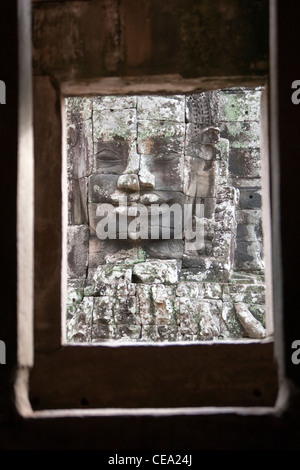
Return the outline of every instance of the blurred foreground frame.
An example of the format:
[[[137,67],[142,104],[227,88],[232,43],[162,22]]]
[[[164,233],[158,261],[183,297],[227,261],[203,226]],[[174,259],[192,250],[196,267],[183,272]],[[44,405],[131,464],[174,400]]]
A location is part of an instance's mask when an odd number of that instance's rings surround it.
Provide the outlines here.
[[[297,252],[293,249],[294,235],[288,216],[299,197],[297,185],[289,184],[295,173],[289,170],[286,155],[292,155],[297,147],[296,134],[289,131],[297,125],[297,114],[286,93],[278,93],[291,82],[287,55],[283,53],[287,26],[291,37],[297,38],[296,15],[297,6],[271,2],[270,143],[272,190],[272,236],[276,364],[272,342],[255,342],[245,345],[209,344],[198,354],[196,345],[179,346],[157,347],[92,348],[61,346],[61,260],[62,256],[61,183],[61,150],[62,136],[60,98],[72,90],[77,94],[91,83],[90,93],[101,88],[103,94],[127,93],[180,92],[199,92],[208,89],[247,85],[266,86],[268,71],[268,19],[266,2],[247,3],[237,7],[236,2],[219,3],[205,10],[206,3],[175,2],[140,2],[137,10],[131,1],[117,2],[38,2],[33,3],[34,69],[35,213],[35,353],[33,362],[28,319],[28,291],[24,290],[24,279],[33,279],[24,260],[24,253],[19,244],[18,319],[13,305],[7,304],[7,317],[0,320],[7,349],[6,380],[17,367],[14,398],[19,418],[17,426],[9,417],[11,387],[0,384],[3,409],[1,404],[1,446],[5,448],[58,448],[113,449],[117,440],[122,448],[240,448],[297,448],[299,440],[297,425],[299,402],[299,375],[290,360],[290,347],[300,326],[296,306],[299,300],[292,266],[297,265]],[[198,39],[213,36],[204,34],[205,13],[216,16],[219,24],[235,21],[242,28],[246,23],[251,26],[243,29],[247,39],[228,52],[230,41],[220,41],[219,47],[224,47],[219,62],[192,47]],[[20,2],[19,24],[27,40],[20,43],[21,66],[30,71],[30,54],[25,58],[26,45],[30,50],[30,27],[24,28],[28,15],[29,2]],[[10,16],[10,31],[17,36],[17,2],[2,2]],[[238,382],[228,375],[220,358],[226,356],[228,363],[239,359]],[[260,406],[255,399],[265,400],[266,381],[275,394],[272,405]],[[7,137],[19,131],[16,102]],[[16,46],[14,56],[10,56],[12,84],[18,89],[17,66],[13,60],[18,50]],[[7,255],[17,253],[11,228],[7,232]],[[63,42],[55,39],[60,36],[55,29],[64,30],[64,20],[74,20]],[[87,49],[81,40],[98,37],[97,46],[103,44],[103,53],[91,43]],[[14,143],[12,170],[17,158],[16,141],[6,138],[5,149]],[[8,272],[10,286],[15,284],[17,268],[13,265]],[[170,53],[181,35],[184,39],[178,56]],[[32,412],[29,404],[27,382],[30,369],[29,391],[38,411]],[[24,94],[24,73],[18,100],[28,103],[28,94]],[[10,182],[8,194],[16,201],[16,182]],[[85,55],[68,54],[78,43]],[[286,183],[284,194],[278,184],[279,170]],[[116,9],[120,14],[122,28],[115,28]],[[259,383],[255,382],[260,374],[254,364],[255,356],[262,367]],[[167,396],[172,389],[173,398],[166,403],[159,395]],[[207,403],[211,390],[216,394],[214,404]],[[196,368],[190,366],[200,355],[203,361]],[[279,397],[274,405],[276,399],[277,371],[279,375]],[[154,376],[144,371],[145,364],[153,368]],[[136,37],[142,39],[140,48],[135,52]],[[143,35],[137,24],[148,24]],[[88,35],[93,25],[100,35]],[[110,365],[110,372],[101,368],[106,360]],[[91,60],[96,49],[99,61]],[[24,175],[19,167],[19,184]],[[111,75],[116,76],[105,90]],[[9,338],[18,336],[18,345]],[[79,371],[87,374],[78,380]],[[31,159],[27,146],[26,161]],[[217,75],[220,63],[225,66]],[[120,41],[112,40],[115,32]],[[82,410],[96,405],[98,409]],[[300,73],[295,63],[294,74]],[[18,145],[23,143],[19,132]],[[67,42],[72,35],[72,46]],[[217,399],[217,388],[222,402]],[[192,27],[187,27],[193,18]]]

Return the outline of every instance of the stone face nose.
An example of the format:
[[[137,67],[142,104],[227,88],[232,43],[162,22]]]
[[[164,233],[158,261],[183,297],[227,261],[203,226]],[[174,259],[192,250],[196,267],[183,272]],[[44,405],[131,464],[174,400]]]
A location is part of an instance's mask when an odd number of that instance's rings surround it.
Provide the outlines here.
[[[130,191],[139,191],[140,188],[138,175],[134,174],[124,174],[119,176],[117,183],[117,188],[121,190]]]
[[[120,175],[117,182],[117,186],[119,190],[132,191],[146,190],[155,188],[155,176],[150,173],[149,171],[145,170],[140,170],[139,174],[126,174]]]

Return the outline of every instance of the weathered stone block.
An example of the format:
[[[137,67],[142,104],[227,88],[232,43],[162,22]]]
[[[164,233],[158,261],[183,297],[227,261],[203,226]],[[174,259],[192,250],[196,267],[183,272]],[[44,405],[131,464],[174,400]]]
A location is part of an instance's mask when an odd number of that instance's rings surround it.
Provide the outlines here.
[[[205,246],[202,250],[192,251],[185,250],[184,255],[183,253],[182,264],[183,268],[193,268],[198,269],[199,272],[204,271],[203,265],[204,267],[206,258],[205,250]]]
[[[116,292],[123,295],[130,295],[131,290],[130,289],[132,270],[128,266],[118,265],[99,265],[94,275],[92,285],[88,288],[90,295],[103,296],[109,295],[113,296]]]
[[[96,297],[94,301],[93,318],[93,337],[97,331],[98,325],[106,325],[115,323],[114,318],[114,308],[116,300],[115,297],[109,296],[103,296],[99,297]]]
[[[92,100],[88,98],[71,97],[66,99],[67,141],[67,145],[68,155],[67,162],[68,176],[72,178],[80,178],[88,175],[91,173],[93,166],[93,162],[92,123],[91,119],[92,115]]]
[[[147,190],[151,189],[150,190],[155,188],[155,176],[151,173],[150,172],[146,165],[142,165],[144,166],[141,166],[138,172],[140,189]]]
[[[142,325],[142,335],[141,340],[144,341],[154,342],[163,341],[169,342],[176,341],[177,337],[178,327],[175,325]]]
[[[231,284],[237,283],[252,284],[264,284],[265,280],[264,273],[262,272],[256,272],[252,273],[250,272],[234,271],[232,274],[230,282],[231,282]]]
[[[236,209],[234,205],[228,205],[228,202],[224,202],[223,204],[216,204],[215,221],[220,224],[216,224],[215,229],[216,230],[231,231],[235,226],[236,213]]]
[[[264,328],[265,328],[265,305],[261,305],[253,304],[255,305],[248,304],[248,306],[249,310],[254,317],[261,323]]]
[[[87,120],[92,118],[93,98],[87,97],[80,97],[67,97],[65,100],[65,110],[67,119],[67,123],[83,121]]]
[[[198,94],[188,95],[186,98],[186,114],[187,122],[197,123],[201,125],[201,127],[211,126],[218,125],[219,119],[219,90],[208,92],[203,92]]]
[[[106,341],[112,341],[118,339],[117,330],[117,326],[115,325],[98,323],[93,329],[92,332],[92,342],[94,343]]]
[[[207,283],[203,283],[204,297],[206,299],[222,299],[223,292],[222,288],[222,284],[216,283],[211,283],[205,282]]]
[[[137,115],[139,120],[149,120],[170,121],[185,122],[185,97],[181,95],[175,95],[173,96],[141,96],[137,97]]]
[[[199,331],[200,307],[202,301],[198,299],[194,299],[187,297],[181,297],[177,299],[177,311],[178,309],[177,321],[179,328],[181,334],[189,334],[196,335]]]
[[[223,301],[231,301],[235,303],[240,302],[259,305],[263,305],[265,302],[265,284],[239,284],[231,284],[224,286],[223,293]]]
[[[93,278],[92,280],[88,282],[84,290],[84,295],[87,296],[96,296],[107,297],[107,296],[112,298],[117,295],[116,294],[116,285],[115,283],[111,285],[103,283],[99,285],[95,283],[94,279],[97,269],[96,269],[93,274]]]
[[[79,304],[81,303],[83,299],[84,291],[85,280],[83,279],[68,279],[67,288],[67,297],[66,301],[67,311],[67,320],[68,320],[73,317],[73,316],[77,309]]]
[[[216,194],[217,200],[217,204],[221,204],[225,201],[227,201],[231,203],[231,204],[235,204],[238,202],[239,192],[237,189],[231,186],[225,185],[227,186],[222,186],[217,188]]]
[[[117,325],[116,332],[116,339],[122,340],[123,341],[136,340],[140,340],[142,332],[141,331],[141,326],[139,325]]]
[[[86,224],[88,220],[87,207],[87,178],[83,178],[79,179],[68,179],[68,221],[69,225],[77,225]]]
[[[81,178],[89,175],[93,170],[93,152],[92,129],[92,120],[82,121],[71,124],[67,127],[68,145],[67,168],[68,176],[71,178]]]
[[[136,108],[136,104],[137,98],[136,96],[98,96],[92,98],[93,108],[94,112],[100,112],[104,110],[122,110]]]
[[[228,301],[230,302],[223,302],[222,315],[222,319],[224,322],[228,331],[228,335],[227,336],[234,339],[241,338],[244,336],[244,330],[241,324],[236,315],[236,314],[233,302]]]
[[[88,262],[88,241],[89,231],[87,225],[75,225],[68,227],[67,238],[67,251],[68,271],[67,273],[69,278],[84,278],[86,275],[87,266]]]
[[[192,267],[184,268],[184,259],[183,261],[183,268],[181,272],[180,279],[181,280],[199,282],[223,282],[225,283],[229,281],[230,277],[230,272],[226,269],[222,268],[222,262],[219,267],[214,266],[204,271],[203,270],[199,271],[199,268]]]
[[[106,240],[102,242],[103,244],[103,248],[105,252],[104,257],[106,264],[116,264],[131,265],[145,260],[145,254],[144,250],[132,244],[126,242],[124,245],[124,241],[108,241]]]
[[[204,218],[204,231],[205,241],[211,241],[211,243],[214,239],[215,229],[216,222],[212,219],[208,219]]]
[[[218,143],[220,139],[220,131],[218,127],[214,127],[210,126],[205,128],[204,128],[201,133],[201,144],[209,146],[214,145]]]
[[[261,339],[266,336],[266,332],[264,328],[261,324],[252,314],[245,303],[236,303],[234,304],[237,316],[243,327],[247,336],[251,338],[257,339]]]
[[[216,198],[215,198],[208,197],[204,199],[204,217],[207,219],[211,219],[213,216],[215,212],[216,206]]]
[[[203,290],[203,286],[201,283],[180,281],[177,286],[176,291],[176,296],[179,297],[199,298],[203,298],[204,293]]]
[[[235,258],[235,269],[244,271],[248,271],[263,270],[264,268],[264,262],[263,258],[262,247],[259,242],[255,242],[237,241],[236,245]]]
[[[260,107],[261,93],[259,90],[251,92],[238,90],[234,93],[231,89],[230,91],[222,91],[220,94],[220,99],[219,104],[220,108],[220,113],[219,117],[220,121],[260,121]]]
[[[152,297],[152,291],[150,285],[141,284],[137,284],[136,289],[137,304],[137,308],[139,313],[142,325],[154,325],[154,307]]]
[[[230,270],[232,269],[234,257],[234,238],[230,232],[217,232],[215,239],[215,244],[212,249],[212,254],[215,259],[220,263],[221,269]]]
[[[117,187],[118,175],[108,175],[94,174],[89,177],[88,184],[89,202],[100,203],[109,203],[111,204],[116,203],[112,197],[114,191],[117,191]]]
[[[176,324],[176,316],[174,304],[175,298],[175,288],[161,284],[154,284],[151,289],[153,303],[154,309],[155,325],[169,325]]]
[[[178,282],[178,277],[179,273],[178,266],[176,260],[150,260],[145,262],[134,265],[132,273],[134,282],[139,283],[143,283],[147,284],[151,283],[168,284],[173,284]]]
[[[157,204],[161,205],[165,203],[169,205],[176,204],[182,205],[187,202],[187,198],[180,192],[163,190],[165,191],[157,190],[153,190],[151,191],[140,191],[139,202],[147,206],[153,204]]]
[[[240,224],[246,224],[259,225],[262,219],[262,211],[260,210],[237,210],[237,223]]]
[[[178,333],[178,341],[181,342],[194,342],[199,340],[199,336],[198,332],[197,334],[185,333],[183,330],[182,332],[179,328]]]
[[[184,194],[189,196],[206,198],[215,196],[216,167],[216,162],[208,162],[200,158],[196,158],[185,156],[184,165],[184,188],[183,190]]]
[[[257,121],[251,121],[249,122],[226,122],[220,123],[220,129],[222,137],[228,139],[230,142],[230,148],[260,148],[260,123]]]
[[[86,282],[85,287],[86,288],[91,285],[93,278],[93,277],[95,273],[97,268],[92,268],[88,266]]]
[[[138,121],[138,128],[137,140],[138,146],[138,153],[146,155],[159,155],[182,154],[184,149],[185,124],[172,121]]]
[[[73,316],[67,321],[67,342],[90,342],[91,340],[92,317],[93,311],[93,307],[94,299],[91,297],[84,297],[82,301],[79,305]]]
[[[136,111],[133,109],[126,109],[118,110],[105,109],[101,111],[94,110],[93,115],[93,138],[94,142],[101,141],[105,141],[105,142],[122,139],[126,141],[136,139]]]
[[[228,163],[225,161],[219,161],[221,160],[217,161],[217,183],[219,186],[220,187],[223,185],[227,185],[229,181],[229,172]]]
[[[253,178],[261,178],[261,164],[260,153],[259,149],[231,149],[230,153],[229,164],[229,172],[232,177]]]
[[[199,124],[195,124],[191,123],[186,125],[185,152],[185,154],[193,157],[197,157],[202,158],[206,160],[212,160],[214,155],[216,151],[214,148],[215,144],[217,144],[219,140],[219,132],[218,128],[212,127],[206,128],[202,128]]]
[[[81,279],[68,279],[67,282],[67,289],[68,287],[66,303],[69,304],[74,302],[79,303],[81,302],[83,294],[83,289],[85,284],[85,280]]]
[[[89,255],[88,262],[89,268],[96,268],[100,265],[105,263],[105,259],[104,256],[107,251],[107,249],[110,244],[110,242],[102,241],[97,238],[99,237],[94,236],[90,236],[89,239]]]
[[[258,241],[262,243],[262,229],[261,224],[257,225],[249,224],[240,224],[237,226],[237,230],[236,239],[239,241],[251,242],[252,241]]]
[[[200,330],[199,335],[202,340],[208,340],[219,339],[221,332],[221,323],[220,319],[222,310],[222,301],[212,300],[203,300],[200,305],[200,311],[199,328]]]
[[[155,190],[174,191],[182,191],[183,187],[183,167],[184,161],[182,156],[174,154],[167,155],[157,155],[153,156],[147,155],[142,155],[140,161],[141,171],[147,171],[154,176],[155,182]]]
[[[231,175],[228,181],[230,185],[231,185],[238,189],[243,188],[249,189],[252,188],[256,189],[261,188],[261,178],[242,178]]]
[[[228,162],[229,156],[229,151],[230,145],[229,140],[222,137],[219,140],[214,147],[214,149],[216,160],[226,162]]]
[[[261,191],[260,189],[252,188],[246,188],[248,189],[241,188],[240,191],[239,204],[239,208],[242,209],[261,209],[262,202],[261,195]]]
[[[137,310],[137,305],[136,298],[132,296],[119,296],[115,299],[114,310],[114,319],[116,324],[121,325],[137,325],[141,324],[141,320]]]
[[[145,251],[147,255],[154,258],[163,259],[181,259],[183,256],[183,240],[177,240],[173,239],[171,240],[158,240],[160,241],[151,240],[145,247]]]

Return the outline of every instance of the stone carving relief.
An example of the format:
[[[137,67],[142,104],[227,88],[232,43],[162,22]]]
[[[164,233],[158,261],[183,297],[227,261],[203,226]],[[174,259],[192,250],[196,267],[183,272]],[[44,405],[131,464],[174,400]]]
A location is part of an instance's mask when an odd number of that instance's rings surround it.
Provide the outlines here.
[[[244,89],[234,89],[187,96],[158,97],[154,96],[66,98],[68,134],[68,194],[69,198],[68,257],[67,341],[75,342],[132,341],[192,341],[264,336],[264,294],[260,196],[259,124],[259,115],[253,113],[259,105],[261,89],[251,90],[250,105]],[[190,206],[195,230],[196,207],[202,207],[203,242],[196,250],[192,248],[183,229],[178,237],[178,212],[166,227],[162,214],[156,219],[150,218],[154,204],[180,207],[183,214],[186,206]],[[115,238],[99,239],[99,228],[109,213],[116,222]],[[140,205],[145,208],[146,225],[135,223]],[[119,217],[121,211],[127,211],[126,234]],[[164,228],[171,229],[169,237],[163,238]],[[134,239],[136,233],[144,233],[145,237]],[[251,163],[243,170],[245,160]]]

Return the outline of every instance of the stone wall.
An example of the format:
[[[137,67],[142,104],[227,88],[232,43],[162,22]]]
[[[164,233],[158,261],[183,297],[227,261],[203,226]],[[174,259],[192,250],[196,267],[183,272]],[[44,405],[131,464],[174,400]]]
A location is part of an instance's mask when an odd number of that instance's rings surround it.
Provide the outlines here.
[[[186,341],[232,339],[245,337],[258,338],[265,337],[264,313],[263,250],[261,225],[260,160],[259,142],[261,89],[245,89],[237,88],[184,96],[147,96],[66,98],[66,111],[68,131],[68,269],[67,340],[73,342],[94,342],[111,340],[142,341]],[[189,250],[185,239],[153,240],[100,240],[96,232],[100,219],[97,210],[100,204],[109,203],[115,206],[121,195],[126,195],[128,205],[165,201],[180,204],[202,204],[204,208],[204,244],[199,250]]]

